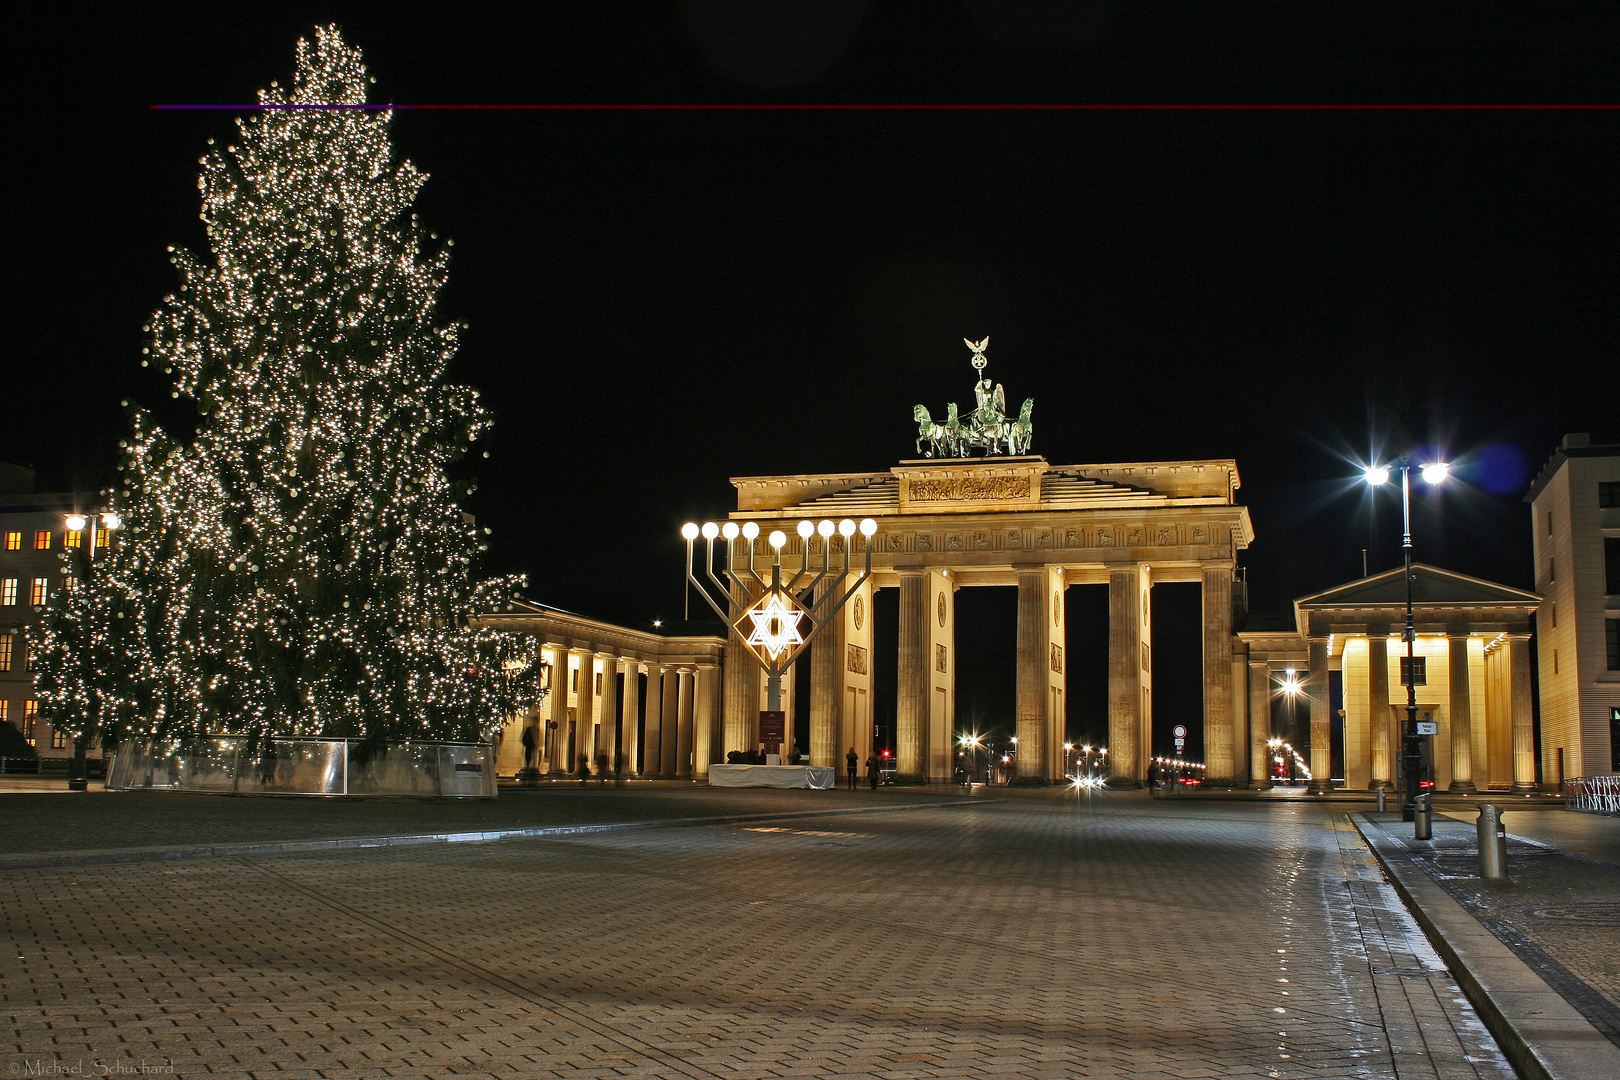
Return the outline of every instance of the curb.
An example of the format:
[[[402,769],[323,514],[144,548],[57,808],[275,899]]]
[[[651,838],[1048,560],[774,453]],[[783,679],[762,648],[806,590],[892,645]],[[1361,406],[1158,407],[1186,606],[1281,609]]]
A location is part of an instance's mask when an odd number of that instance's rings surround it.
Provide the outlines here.
[[[1527,1080],[1611,1080],[1620,1075],[1620,1050],[1410,859],[1405,842],[1384,832],[1361,813],[1348,815],[1415,918],[1512,1064]]]
[[[512,839],[561,837],[604,832],[703,827],[754,821],[816,818],[908,810],[917,810],[984,805],[1002,800],[980,798],[971,800],[887,806],[601,823],[315,840],[272,841],[173,847],[155,847],[0,855],[0,872],[17,870],[265,855],[420,846],[429,844],[484,842]]]

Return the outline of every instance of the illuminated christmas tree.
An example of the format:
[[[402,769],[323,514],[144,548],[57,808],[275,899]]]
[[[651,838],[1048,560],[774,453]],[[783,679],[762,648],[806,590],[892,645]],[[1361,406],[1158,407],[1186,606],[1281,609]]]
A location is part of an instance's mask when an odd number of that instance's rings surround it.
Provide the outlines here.
[[[330,26],[298,45],[294,83],[260,92],[265,109],[239,122],[236,144],[208,151],[199,180],[211,261],[171,248],[180,284],[152,317],[144,360],[174,377],[174,395],[194,401],[203,420],[191,445],[178,444],[135,408],[118,486],[104,494],[123,523],[112,547],[70,554],[77,580],[46,611],[36,667],[41,708],[61,729],[114,742],[129,734],[180,737],[223,731],[252,735],[320,734],[382,739],[477,738],[537,697],[538,663],[533,643],[469,625],[474,615],[506,604],[516,579],[476,580],[472,573],[486,544],[457,502],[472,489],[446,472],[491,425],[477,390],[445,381],[459,328],[434,316],[451,244],[426,231],[409,208],[427,176],[392,156],[389,110],[364,108],[368,78],[359,53]]]

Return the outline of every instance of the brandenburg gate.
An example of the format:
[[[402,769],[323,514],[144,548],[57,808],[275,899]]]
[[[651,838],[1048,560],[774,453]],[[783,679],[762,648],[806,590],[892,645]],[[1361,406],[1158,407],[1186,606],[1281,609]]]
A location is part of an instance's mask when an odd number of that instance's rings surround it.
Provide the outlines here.
[[[1028,454],[972,458],[940,457],[905,461],[882,473],[736,477],[737,509],[731,516],[788,532],[783,569],[802,567],[807,545],[793,532],[796,521],[871,517],[879,524],[875,537],[834,537],[834,544],[872,545],[872,573],[810,647],[810,763],[838,766],[851,745],[863,759],[872,750],[872,673],[883,660],[873,651],[872,590],[899,588],[897,779],[949,783],[954,766],[955,592],[967,586],[1017,586],[1016,736],[1018,780],[1038,784],[1062,777],[1066,681],[1065,590],[1072,585],[1107,584],[1109,591],[1109,759],[1112,784],[1131,786],[1144,782],[1152,744],[1151,587],[1160,582],[1199,582],[1203,597],[1203,716],[1206,774],[1212,780],[1246,779],[1249,764],[1242,687],[1234,684],[1232,588],[1238,552],[1254,539],[1248,509],[1233,502],[1240,481],[1234,460],[1219,460],[1058,466]],[[763,676],[755,664],[729,661],[724,667],[724,752],[756,747]],[[747,543],[769,558],[762,537],[732,540],[734,562],[747,559]],[[746,655],[735,630],[725,651],[728,658]],[[820,556],[812,543],[810,569],[820,570]],[[749,602],[734,585],[733,600]]]

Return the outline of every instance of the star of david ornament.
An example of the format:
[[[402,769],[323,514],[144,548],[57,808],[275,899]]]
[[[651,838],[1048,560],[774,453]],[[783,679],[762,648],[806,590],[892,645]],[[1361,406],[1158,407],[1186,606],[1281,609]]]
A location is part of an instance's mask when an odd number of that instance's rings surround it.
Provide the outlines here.
[[[774,661],[797,646],[803,644],[805,637],[799,626],[808,620],[808,613],[786,592],[774,589],[769,591],[745,611],[742,616],[734,625],[748,646],[763,659]]]

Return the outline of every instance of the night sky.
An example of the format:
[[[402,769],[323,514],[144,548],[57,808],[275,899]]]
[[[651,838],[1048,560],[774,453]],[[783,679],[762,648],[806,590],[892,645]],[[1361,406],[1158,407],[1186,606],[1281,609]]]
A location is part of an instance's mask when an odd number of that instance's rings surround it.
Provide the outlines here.
[[[1036,403],[1034,449],[1055,464],[1235,457],[1257,537],[1243,557],[1257,614],[1286,617],[1292,598],[1324,587],[1399,563],[1399,500],[1354,483],[1367,456],[1429,447],[1458,465],[1459,483],[1416,498],[1417,558],[1519,587],[1532,585],[1526,486],[1565,431],[1618,436],[1617,121],[1615,111],[1254,111],[844,110],[399,111],[395,147],[432,175],[417,210],[457,246],[442,312],[469,325],[452,377],[481,387],[498,421],[470,508],[494,531],[490,570],[526,570],[536,600],[638,627],[681,614],[681,521],[722,516],[734,503],[731,475],[879,470],[913,454],[912,406],[972,400],[966,337],[991,336],[989,375]],[[749,24],[750,3],[540,5],[514,22],[352,4],[202,5],[98,20],[64,5],[13,32],[5,189],[12,267],[0,457],[36,466],[42,490],[107,484],[128,396],[155,408],[174,431],[195,420],[138,361],[141,322],[173,283],[165,245],[203,246],[194,174],[207,137],[229,139],[233,112],[150,110],[152,104],[240,104],[291,72],[293,42],[319,22],[338,21],[378,78],[377,100],[419,105],[1591,105],[1620,103],[1613,6],[1565,4],[1522,23],[1470,4],[1231,7],[1020,0],[783,4],[778,25]],[[961,716],[992,723],[1011,707],[1013,590],[974,590],[963,606]],[[1198,713],[1197,588],[1160,589],[1155,708],[1162,726]],[[1102,714],[1102,590],[1071,591],[1071,731],[1095,739]]]

